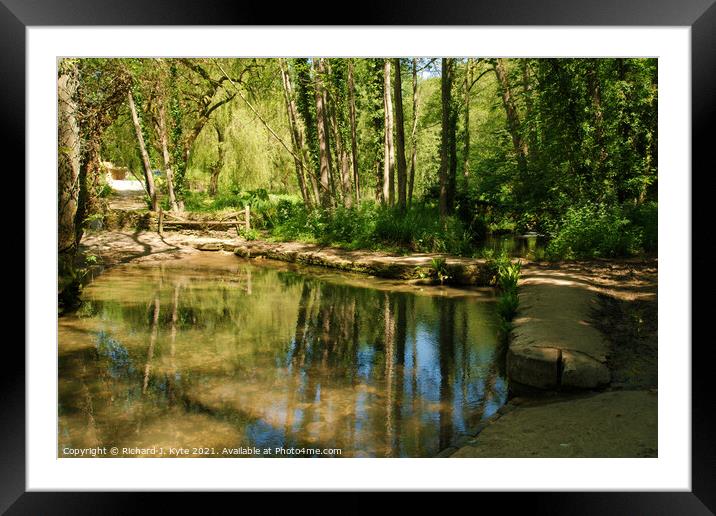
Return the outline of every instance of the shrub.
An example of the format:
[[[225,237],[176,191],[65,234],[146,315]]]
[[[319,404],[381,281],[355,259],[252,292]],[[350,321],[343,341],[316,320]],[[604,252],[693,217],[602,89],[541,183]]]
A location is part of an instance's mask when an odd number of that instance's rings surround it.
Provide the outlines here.
[[[517,311],[519,304],[519,298],[516,290],[503,292],[498,299],[497,304],[497,311],[503,321],[508,322],[512,320]]]
[[[381,206],[371,201],[349,208],[340,206],[332,210],[316,209],[308,212],[301,203],[280,202],[276,204],[276,212],[275,223],[272,228],[272,236],[281,239],[292,239],[318,241],[325,244],[332,244],[352,248],[363,248],[372,249],[397,247],[408,251],[449,253],[454,254],[469,254],[472,250],[472,241],[469,233],[456,217],[448,217],[442,223],[435,207],[423,205],[415,205],[403,213],[398,208]]]
[[[643,250],[649,252],[655,252],[658,248],[658,206],[656,202],[650,202],[642,204],[630,209],[627,214],[634,227],[638,228],[641,232]]]
[[[436,258],[432,258],[431,263],[434,276],[439,280],[441,284],[446,280],[450,279],[445,259],[437,257]]]
[[[579,207],[568,209],[559,226],[553,233],[553,238],[548,245],[546,251],[548,257],[552,259],[569,259],[626,256],[634,254],[640,250],[642,237],[640,229],[633,226],[629,219],[625,216],[619,207],[609,207],[599,204],[586,204]]]
[[[508,259],[498,263],[498,285],[502,291],[507,292],[516,291],[521,271],[521,262],[519,261],[513,262]]]

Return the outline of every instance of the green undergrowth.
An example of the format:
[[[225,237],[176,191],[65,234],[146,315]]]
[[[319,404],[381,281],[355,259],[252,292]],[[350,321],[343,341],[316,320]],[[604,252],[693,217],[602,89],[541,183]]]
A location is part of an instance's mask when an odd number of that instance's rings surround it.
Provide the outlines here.
[[[497,311],[499,318],[499,330],[501,341],[505,344],[512,329],[512,321],[517,312],[519,306],[518,285],[522,264],[520,260],[513,261],[505,254],[501,254],[487,260],[487,264],[491,271],[494,286],[496,287],[498,292],[497,305]]]

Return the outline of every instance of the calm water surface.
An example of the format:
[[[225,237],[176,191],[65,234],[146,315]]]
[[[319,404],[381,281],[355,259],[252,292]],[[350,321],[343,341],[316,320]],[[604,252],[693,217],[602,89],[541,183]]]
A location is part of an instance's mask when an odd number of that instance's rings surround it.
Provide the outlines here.
[[[172,447],[223,456],[245,456],[256,448],[271,448],[273,457],[330,448],[340,449],[343,457],[432,457],[504,404],[507,394],[497,336],[497,323],[491,291],[409,286],[283,264],[244,261],[232,255],[204,253],[198,256],[169,263],[124,266],[106,272],[85,288],[83,305],[76,314],[59,319],[59,456],[66,456],[65,448],[119,447],[121,456],[167,455]]]

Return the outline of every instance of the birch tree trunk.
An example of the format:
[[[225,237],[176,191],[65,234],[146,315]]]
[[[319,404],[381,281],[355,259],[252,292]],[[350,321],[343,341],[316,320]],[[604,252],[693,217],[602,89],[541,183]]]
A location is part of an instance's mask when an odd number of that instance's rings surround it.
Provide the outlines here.
[[[384,154],[383,173],[383,197],[384,203],[392,206],[394,203],[394,155],[393,132],[393,112],[391,94],[391,85],[390,81],[391,75],[391,64],[389,59],[385,59],[384,62]]]
[[[151,207],[152,211],[158,211],[158,206],[157,197],[152,174],[151,166],[142,131],[131,89],[127,94],[130,109],[143,164],[147,191],[151,202]]]

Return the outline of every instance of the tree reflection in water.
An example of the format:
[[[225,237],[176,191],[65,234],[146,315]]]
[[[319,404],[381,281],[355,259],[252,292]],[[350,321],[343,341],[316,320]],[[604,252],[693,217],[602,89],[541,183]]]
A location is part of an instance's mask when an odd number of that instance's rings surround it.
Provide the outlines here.
[[[59,370],[60,400],[60,446],[213,447],[218,451],[242,446],[342,448],[344,456],[411,457],[432,456],[500,407],[506,397],[506,385],[502,374],[493,303],[485,296],[472,293],[420,292],[372,288],[331,275],[309,273],[291,266],[258,265],[226,255],[200,267],[130,265],[107,272],[86,289],[79,313],[60,319]]]

